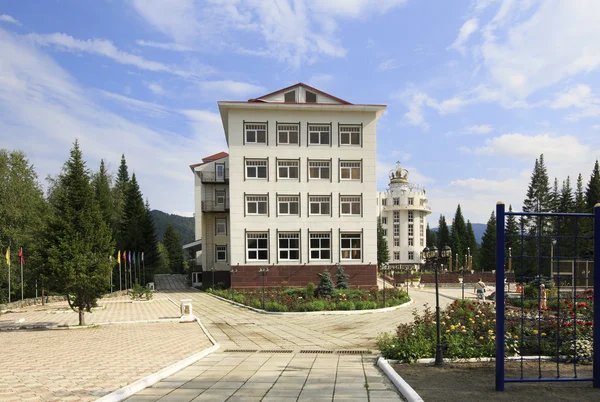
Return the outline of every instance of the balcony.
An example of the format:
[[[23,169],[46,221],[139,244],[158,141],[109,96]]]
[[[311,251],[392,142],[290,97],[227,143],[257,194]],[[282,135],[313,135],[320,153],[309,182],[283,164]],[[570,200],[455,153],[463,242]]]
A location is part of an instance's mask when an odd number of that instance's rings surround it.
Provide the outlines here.
[[[202,212],[207,212],[205,213],[214,212],[229,212],[230,207],[229,206],[229,199],[226,199],[224,203],[222,202],[217,202],[213,200],[203,201],[201,203],[201,208]]]
[[[389,205],[390,204],[383,206],[383,210],[386,211],[400,210],[404,210],[423,211],[431,213],[431,207],[425,205],[409,204]]]
[[[202,183],[229,183],[229,168],[225,168],[220,170],[204,171],[198,172]]]

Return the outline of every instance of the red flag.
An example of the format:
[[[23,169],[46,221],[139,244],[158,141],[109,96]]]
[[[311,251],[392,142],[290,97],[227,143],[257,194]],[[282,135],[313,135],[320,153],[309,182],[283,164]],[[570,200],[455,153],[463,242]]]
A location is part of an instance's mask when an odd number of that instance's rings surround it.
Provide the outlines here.
[[[123,253],[122,258],[124,262],[127,262],[127,256],[125,251],[123,251]]]
[[[22,248],[21,248],[18,253],[18,256],[20,259],[21,264],[24,264],[24,258],[22,250]]]

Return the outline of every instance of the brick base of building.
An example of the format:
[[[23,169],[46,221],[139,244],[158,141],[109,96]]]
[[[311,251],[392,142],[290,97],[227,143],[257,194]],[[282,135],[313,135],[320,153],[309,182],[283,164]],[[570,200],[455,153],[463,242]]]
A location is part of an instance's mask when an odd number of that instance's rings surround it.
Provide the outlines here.
[[[462,275],[465,283],[475,283],[482,279],[482,281],[488,285],[494,286],[496,278],[495,273],[488,272],[482,273],[478,273],[476,272],[473,274],[465,272],[464,275],[459,272],[447,272],[438,274],[438,283],[449,284],[455,284],[459,285],[459,281],[458,278]],[[398,283],[404,282],[407,277],[410,281],[414,276],[420,276],[420,283],[431,284],[435,283],[435,274],[431,273],[416,273],[412,274],[400,273],[395,273],[395,282]],[[508,282],[514,282],[514,274],[510,273],[505,274]]]
[[[310,281],[318,285],[320,278],[318,274],[323,272],[327,269],[331,275],[335,285],[336,280],[336,268],[335,264],[330,264],[326,265],[276,265],[268,266],[269,270],[264,279],[267,287],[281,286],[282,283],[294,287],[305,287]],[[377,286],[377,270],[376,265],[370,264],[362,264],[360,265],[343,265],[345,274],[349,275],[348,284],[352,287],[372,287]],[[262,287],[263,281],[263,277],[258,273],[260,266],[252,265],[243,265],[233,267],[239,272],[234,274],[233,283],[234,288],[251,288]]]

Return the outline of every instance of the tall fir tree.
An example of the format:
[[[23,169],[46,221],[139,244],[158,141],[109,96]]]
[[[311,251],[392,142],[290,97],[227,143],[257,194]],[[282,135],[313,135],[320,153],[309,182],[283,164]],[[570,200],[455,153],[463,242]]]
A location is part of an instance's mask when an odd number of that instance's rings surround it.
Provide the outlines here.
[[[429,223],[427,223],[426,232],[426,247],[430,247],[434,245],[437,245],[437,236],[436,232],[430,229]]]
[[[107,225],[112,228],[113,216],[113,207],[111,197],[110,178],[106,169],[103,158],[100,163],[99,171],[93,176],[93,182],[95,198],[98,203],[102,217]]]
[[[595,205],[600,202],[600,166],[598,160],[596,160],[594,167],[587,185],[586,192],[586,200],[587,212],[592,212]]]
[[[144,253],[144,278],[146,282],[153,281],[154,273],[160,258],[159,245],[154,220],[152,216],[148,200],[146,200],[144,217],[142,223],[142,233],[143,243],[142,250]]]
[[[477,242],[471,222],[467,219],[467,223],[466,246],[468,247],[467,254],[470,255],[470,261],[466,261],[466,265],[471,265],[471,269],[476,270],[479,265],[479,246]]]
[[[450,232],[446,222],[446,219],[444,215],[440,215],[439,222],[438,220],[437,246],[438,250],[445,248],[443,247],[451,244]]]
[[[381,221],[381,217],[378,217],[377,226],[377,263],[379,268],[385,265],[389,262],[389,250],[386,237],[384,234],[384,230]]]
[[[519,239],[520,228],[514,215],[509,215],[506,217],[505,234],[505,239],[506,253],[510,248],[511,253],[517,253],[519,244],[520,244]],[[513,212],[512,206],[513,205],[509,205],[509,212]]]
[[[130,179],[128,171],[128,168],[124,154],[122,154],[119,168],[114,186],[112,190],[113,206],[113,223],[112,227],[114,236],[116,241],[116,247],[121,250],[125,249],[124,244],[126,234],[122,232],[123,208],[124,210],[125,201]]]
[[[563,182],[558,203],[557,212],[570,213],[575,212],[575,202],[573,196],[573,192],[571,187],[570,178],[568,175],[567,179]]]
[[[583,187],[583,181],[581,173],[578,176],[576,187],[575,195],[575,199],[574,204],[575,202],[574,212],[583,213],[586,211],[586,202],[585,195]]]
[[[485,231],[482,237],[481,247],[480,252],[480,266],[482,271],[484,270],[489,271],[495,269],[496,235],[496,218],[493,211],[487,223]]]
[[[560,196],[558,180],[555,176],[552,189],[550,194],[549,203],[549,212],[557,212],[559,207],[560,201]]]
[[[163,241],[167,251],[169,260],[169,264],[171,273],[179,274],[183,273],[183,253],[178,234],[174,229],[170,222],[165,233]]]
[[[127,188],[121,221],[122,245],[123,249],[139,252],[143,250],[144,244],[144,239],[143,226],[146,214],[146,210],[141,192],[134,173]]]
[[[89,172],[86,167],[77,141],[75,141],[68,161],[64,164],[63,172],[58,179],[58,187],[55,191],[50,220],[44,239],[50,272],[47,276],[54,279],[57,289],[67,295],[70,306],[79,313],[79,325],[85,325],[84,313],[91,310],[108,287],[111,268],[109,258],[113,250],[111,231],[103,219],[91,185]]]
[[[458,254],[460,263],[464,265],[467,261],[464,261],[464,255],[467,254],[467,229],[464,217],[461,208],[460,204],[458,204],[453,221],[451,233],[451,237],[452,241],[450,246],[454,255]]]

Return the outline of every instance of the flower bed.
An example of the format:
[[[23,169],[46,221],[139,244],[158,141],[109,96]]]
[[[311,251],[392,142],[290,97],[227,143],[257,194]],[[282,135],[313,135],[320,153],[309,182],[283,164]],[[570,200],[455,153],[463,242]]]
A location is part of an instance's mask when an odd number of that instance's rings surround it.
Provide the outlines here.
[[[579,363],[591,360],[593,315],[593,292],[587,291],[569,299],[556,299],[552,309],[540,310],[538,304],[532,309],[516,307],[512,301],[506,300],[505,327],[505,356],[541,355],[565,358],[576,358]],[[475,358],[495,356],[495,323],[496,305],[492,303],[480,303],[469,300],[457,300],[442,311],[440,325],[445,358]],[[423,314],[413,313],[414,321],[408,324],[401,324],[395,334],[382,334],[376,343],[385,358],[413,362],[420,358],[427,358],[435,356],[436,330],[435,313],[427,306]],[[516,304],[523,303],[517,299]]]
[[[329,311],[340,310],[365,310],[383,308],[383,291],[375,288],[368,291],[363,289],[348,289],[336,290],[328,297],[316,295],[314,288],[266,288],[264,297],[265,303],[264,307],[265,311],[287,312]],[[234,291],[233,301],[255,308],[262,308],[262,289],[239,289]],[[407,303],[410,299],[404,291],[397,289],[386,289],[386,306],[389,307]],[[232,299],[232,290],[209,290],[206,291],[225,298]]]

